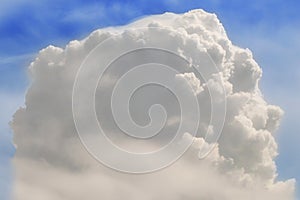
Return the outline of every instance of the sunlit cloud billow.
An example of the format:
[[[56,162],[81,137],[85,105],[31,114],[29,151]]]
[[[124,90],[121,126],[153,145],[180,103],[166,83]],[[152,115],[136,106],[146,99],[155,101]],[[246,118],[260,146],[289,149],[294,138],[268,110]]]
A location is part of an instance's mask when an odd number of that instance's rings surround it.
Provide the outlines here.
[[[33,81],[27,92],[25,106],[15,113],[12,125],[14,132],[14,141],[17,147],[14,163],[16,174],[14,189],[15,199],[55,199],[59,200],[72,199],[131,199],[135,200],[165,199],[169,200],[216,199],[238,200],[263,199],[285,200],[294,199],[294,180],[278,181],[274,159],[277,155],[277,146],[274,135],[279,125],[283,112],[279,107],[267,104],[259,88],[259,81],[262,75],[262,70],[253,58],[250,50],[235,46],[228,38],[222,25],[215,15],[201,10],[194,10],[183,14],[168,13],[147,17],[122,27],[112,27],[97,30],[81,41],[72,41],[63,49],[58,47],[50,46],[40,51],[35,60],[28,68]]]

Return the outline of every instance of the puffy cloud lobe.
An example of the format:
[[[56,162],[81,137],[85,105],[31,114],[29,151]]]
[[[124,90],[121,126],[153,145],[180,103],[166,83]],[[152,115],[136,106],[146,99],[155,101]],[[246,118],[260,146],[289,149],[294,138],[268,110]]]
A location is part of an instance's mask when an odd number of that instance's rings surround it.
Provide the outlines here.
[[[274,139],[274,133],[278,127],[283,112],[279,107],[267,104],[261,94],[258,85],[262,72],[258,64],[254,61],[250,51],[234,46],[227,37],[224,29],[214,14],[207,13],[202,10],[195,10],[184,14],[166,13],[162,15],[150,16],[122,27],[114,27],[97,30],[81,41],[71,41],[65,49],[50,46],[40,51],[35,61],[31,63],[29,70],[32,77],[32,83],[26,95],[26,107],[19,109],[16,113],[12,124],[17,151],[14,160],[16,170],[15,199],[108,199],[222,199],[293,199],[294,189],[294,179],[281,182],[276,180],[276,167],[274,159],[277,154],[277,145]],[[84,58],[100,43],[111,36],[118,34],[115,41],[125,45],[137,46],[146,44],[153,45],[163,43],[197,67],[201,68],[201,52],[207,52],[219,68],[226,92],[227,112],[223,132],[217,143],[211,143],[204,138],[204,133],[214,132],[214,127],[209,125],[210,113],[210,99],[209,92],[219,92],[220,86],[215,80],[215,74],[211,74],[209,80],[203,80],[188,69],[174,77],[179,87],[184,90],[192,90],[199,100],[202,116],[198,134],[195,139],[188,133],[183,134],[186,140],[194,139],[193,145],[178,162],[163,170],[152,174],[136,175],[123,174],[106,168],[97,163],[85,150],[77,136],[72,116],[72,89],[77,71]],[[150,101],[163,103],[171,113],[165,132],[171,135],[178,125],[178,115],[177,104],[167,104],[173,95],[166,95],[161,98],[149,95],[145,97],[137,96],[137,109],[146,98]],[[110,120],[98,117],[106,124],[113,140],[124,144],[123,137],[115,137],[116,130]],[[210,144],[215,146],[213,152],[203,160],[198,159],[199,151],[203,148],[209,148]],[[108,88],[118,68],[103,79]],[[144,124],[148,118],[139,117],[138,109],[132,112]],[[185,87],[181,84],[185,79],[191,87]],[[95,105],[100,112],[105,105]],[[142,31],[139,27],[148,27]],[[106,93],[97,93],[100,97]],[[212,90],[208,92],[208,84]],[[151,94],[151,87],[147,93]]]

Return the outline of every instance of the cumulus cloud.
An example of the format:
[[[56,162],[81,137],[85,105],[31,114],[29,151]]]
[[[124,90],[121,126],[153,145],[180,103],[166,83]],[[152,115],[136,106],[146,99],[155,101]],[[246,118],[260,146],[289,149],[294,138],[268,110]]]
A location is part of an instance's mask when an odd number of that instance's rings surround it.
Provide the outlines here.
[[[183,14],[168,13],[144,18],[125,26],[100,29],[95,31],[82,41],[72,41],[63,49],[58,47],[50,46],[40,51],[35,61],[31,63],[29,70],[32,78],[32,83],[27,92],[25,106],[15,113],[12,125],[14,132],[14,141],[17,147],[14,163],[16,174],[14,199],[56,199],[60,200],[71,199],[168,199],[172,200],[189,199],[205,199],[209,200],[222,199],[258,199],[294,199],[294,180],[278,181],[274,159],[277,154],[277,146],[274,136],[283,112],[279,107],[266,103],[259,89],[259,81],[263,72],[254,60],[250,50],[237,47],[229,40],[223,27],[215,15],[201,10],[194,10]],[[181,56],[198,70],[204,67],[200,56],[207,53],[217,67],[218,72],[208,70],[204,79],[181,60],[167,62],[172,65],[180,64],[179,73],[169,77],[164,76],[165,80],[172,82],[175,90],[196,97],[200,103],[201,118],[196,135],[191,134],[192,114],[186,116],[185,122],[180,126],[180,114],[179,103],[170,90],[152,85],[133,94],[131,101],[128,103],[132,118],[137,124],[146,125],[149,121],[148,110],[154,103],[163,105],[168,114],[165,125],[158,136],[146,141],[130,140],[116,127],[109,101],[104,98],[111,95],[113,86],[127,69],[134,59],[138,64],[154,56],[164,59],[150,50],[147,54],[129,55],[111,64],[111,68],[100,81],[101,87],[96,87],[95,106],[98,119],[112,141],[122,147],[134,151],[146,152],[163,145],[166,140],[173,137],[179,127],[183,127],[181,134],[184,141],[193,141],[192,145],[182,157],[172,165],[154,173],[137,175],[120,173],[105,167],[97,162],[85,149],[77,135],[72,113],[72,93],[76,74],[84,60],[96,46],[112,36],[119,49],[130,47],[135,48],[150,46],[163,46]],[[226,93],[225,99],[218,98],[212,103],[216,106],[226,103],[226,114],[221,136],[217,139],[214,135],[217,130],[216,124],[209,124],[212,117],[211,94],[221,94],[223,89]],[[206,149],[213,150],[203,159],[199,159],[199,154]],[[109,56],[111,53],[109,48],[97,53]],[[151,114],[159,118],[161,113],[157,110]],[[144,81],[149,76],[145,75],[139,78]],[[112,152],[103,152],[112,157]],[[90,127],[86,127],[88,133]],[[218,84],[221,79],[222,85]]]

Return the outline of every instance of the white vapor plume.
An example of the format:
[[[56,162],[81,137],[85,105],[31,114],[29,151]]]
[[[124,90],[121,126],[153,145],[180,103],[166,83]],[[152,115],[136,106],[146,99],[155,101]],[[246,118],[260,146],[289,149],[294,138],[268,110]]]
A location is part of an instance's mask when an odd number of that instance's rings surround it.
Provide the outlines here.
[[[223,27],[215,15],[201,10],[193,10],[183,14],[168,13],[143,18],[126,26],[105,28],[97,30],[81,41],[72,41],[64,48],[50,46],[41,50],[29,69],[33,81],[26,95],[25,107],[20,109],[15,113],[12,125],[17,150],[14,159],[14,166],[16,171],[14,189],[14,199],[19,200],[29,199],[34,200],[62,200],[101,199],[118,200],[122,199],[143,200],[163,199],[170,200],[221,200],[262,200],[266,199],[281,200],[294,200],[295,180],[278,181],[276,167],[274,159],[277,155],[277,146],[274,135],[279,125],[283,112],[279,107],[266,103],[259,89],[259,81],[263,72],[253,58],[250,50],[237,47],[229,40]],[[193,141],[191,147],[172,165],[152,173],[138,174],[123,173],[108,168],[101,164],[88,153],[78,136],[72,112],[72,93],[77,72],[87,56],[101,43],[111,37],[118,48],[155,46],[159,44],[181,56],[198,69],[202,67],[198,56],[206,52],[218,68],[218,73],[213,73],[203,79],[189,68],[185,67],[171,79],[174,88],[185,96],[192,95],[198,99],[201,117],[195,136],[189,131],[193,120],[190,114],[183,126],[183,142]],[[146,125],[149,121],[148,110],[154,103],[163,105],[168,114],[164,127],[161,131],[163,136],[151,139],[150,144],[141,140],[130,140],[121,134],[108,110],[111,106],[103,99],[110,94],[109,90],[123,72],[129,62],[142,61],[155,54],[150,54],[121,58],[119,64],[114,63],[102,79],[102,87],[97,87],[95,95],[95,109],[99,121],[105,130],[108,138],[118,145],[130,151],[150,152],[165,143],[168,137],[172,137],[180,125],[180,110],[172,92],[154,85],[137,90],[128,104],[133,120],[138,124]],[[226,103],[226,114],[222,131],[220,137],[212,141],[205,135],[213,135],[217,130],[216,126],[210,124],[212,107],[210,98],[212,94],[219,94],[222,90],[217,80],[222,80],[222,87],[226,94],[225,99],[215,99],[216,104]],[[205,158],[199,159],[202,149],[213,149]],[[117,158],[121,161],[127,158],[118,157],[111,152],[101,152],[106,155]],[[112,53],[108,48],[98,54],[108,56]],[[140,81],[148,78],[147,74],[141,74]],[[133,162],[128,164],[139,166],[144,163]],[[158,110],[152,115],[160,117]],[[179,62],[168,61],[174,65]],[[88,79],[82,79],[88,83]],[[86,127],[88,133],[90,127]]]

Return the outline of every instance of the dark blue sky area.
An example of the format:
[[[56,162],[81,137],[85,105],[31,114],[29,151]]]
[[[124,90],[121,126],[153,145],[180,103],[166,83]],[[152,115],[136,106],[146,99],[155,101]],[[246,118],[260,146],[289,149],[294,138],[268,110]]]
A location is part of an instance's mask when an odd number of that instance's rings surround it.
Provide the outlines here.
[[[31,53],[50,44],[63,45],[71,39],[80,38],[85,36],[93,30],[101,27],[126,24],[136,18],[145,15],[162,13],[168,11],[180,13],[197,8],[202,8],[208,11],[216,13],[229,32],[236,26],[254,26],[263,23],[268,25],[268,30],[276,29],[288,23],[299,23],[300,15],[298,14],[300,6],[300,1],[295,0],[281,1],[276,0],[270,1],[241,1],[233,0],[229,1],[213,0],[187,0],[183,1],[175,0],[121,0],[99,1],[89,0],[85,1],[81,0],[53,1],[41,0],[43,1],[19,1],[21,3],[4,6],[9,11],[2,11],[0,22],[0,57],[7,56]],[[9,4],[8,0],[7,2],[3,4]]]

